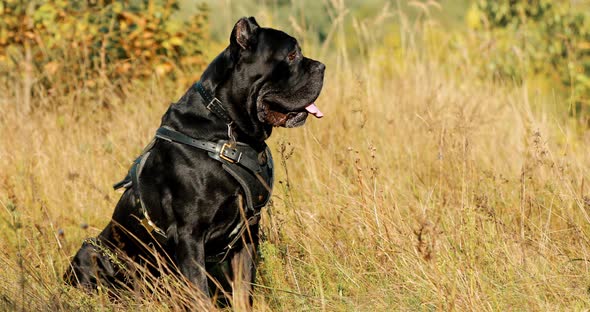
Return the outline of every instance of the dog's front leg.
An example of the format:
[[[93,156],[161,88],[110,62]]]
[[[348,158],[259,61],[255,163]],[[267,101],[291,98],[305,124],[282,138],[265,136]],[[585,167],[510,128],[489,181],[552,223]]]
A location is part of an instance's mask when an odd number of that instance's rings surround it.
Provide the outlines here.
[[[231,259],[231,265],[233,278],[232,282],[233,306],[236,311],[247,311],[251,309],[252,305],[252,284],[255,280],[256,266],[255,258],[256,254],[256,247],[254,243],[248,243],[238,251],[234,253]]]
[[[178,265],[183,275],[203,292],[203,296],[209,296],[209,292],[205,264],[205,259],[204,240],[202,235],[194,235],[195,231],[193,228],[189,229],[180,229],[179,232],[177,253],[176,256]]]

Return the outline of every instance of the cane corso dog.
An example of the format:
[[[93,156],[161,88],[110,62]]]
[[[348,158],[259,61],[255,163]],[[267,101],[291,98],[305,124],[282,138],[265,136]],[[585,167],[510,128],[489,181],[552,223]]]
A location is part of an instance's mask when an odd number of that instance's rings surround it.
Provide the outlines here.
[[[304,124],[309,114],[319,118],[324,116],[314,103],[322,88],[325,64],[303,56],[297,40],[282,31],[260,27],[254,18],[240,18],[231,32],[229,46],[218,55],[206,69],[198,82],[189,89],[178,102],[171,105],[163,117],[155,138],[134,163],[125,179],[116,186],[125,188],[107,227],[95,238],[86,240],[73,259],[64,276],[67,283],[92,289],[102,284],[116,290],[118,285],[129,285],[133,278],[128,269],[130,263],[138,263],[158,273],[154,253],[163,255],[182,275],[206,294],[210,296],[207,269],[213,264],[225,262],[227,282],[248,294],[255,275],[260,210],[268,200],[272,186],[273,169],[271,155],[265,141],[271,134],[273,127],[297,127]],[[237,285],[238,276],[243,283]]]

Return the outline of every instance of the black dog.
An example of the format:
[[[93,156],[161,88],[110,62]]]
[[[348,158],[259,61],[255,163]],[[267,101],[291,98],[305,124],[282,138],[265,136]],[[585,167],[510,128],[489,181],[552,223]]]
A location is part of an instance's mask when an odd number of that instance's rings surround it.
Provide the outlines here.
[[[230,280],[236,281],[240,272],[241,283],[233,285],[248,294],[255,275],[255,258],[258,241],[258,224],[260,210],[268,200],[272,186],[272,158],[265,142],[274,127],[295,127],[303,125],[309,113],[319,118],[323,115],[313,103],[319,95],[322,87],[325,66],[320,62],[304,57],[296,40],[283,32],[273,29],[260,27],[253,17],[240,19],[233,28],[229,45],[207,68],[199,81],[176,103],[171,105],[163,117],[155,139],[135,162],[125,180],[117,185],[126,189],[115,209],[112,220],[97,238],[85,241],[65,274],[65,280],[70,284],[92,288],[98,285],[115,286],[128,283],[132,276],[127,269],[132,261],[148,266],[157,273],[153,251],[165,256],[189,280],[207,294],[209,289],[205,266],[224,261],[231,264]]]

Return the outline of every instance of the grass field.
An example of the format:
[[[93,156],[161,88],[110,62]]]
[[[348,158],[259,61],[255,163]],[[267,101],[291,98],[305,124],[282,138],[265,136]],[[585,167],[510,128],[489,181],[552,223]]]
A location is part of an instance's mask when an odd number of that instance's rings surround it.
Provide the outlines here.
[[[518,85],[480,75],[473,58],[449,56],[448,41],[428,46],[420,45],[421,25],[397,26],[399,45],[393,47],[373,38],[370,30],[381,22],[378,17],[358,21],[352,32],[345,31],[345,21],[334,20],[334,28],[323,47],[312,40],[304,42],[304,53],[327,63],[325,87],[316,104],[327,116],[320,120],[310,119],[302,129],[276,129],[269,143],[274,152],[277,180],[272,202],[264,211],[262,225],[263,238],[254,307],[260,311],[366,311],[417,310],[528,311],[582,310],[590,308],[590,133],[559,113],[560,97],[526,82]],[[83,90],[67,94],[42,94],[33,99],[35,108],[29,115],[19,111],[19,98],[12,95],[21,82],[11,80],[0,86],[0,292],[0,310],[134,310],[165,311],[177,308],[194,294],[182,281],[171,278],[157,281],[113,303],[103,291],[91,296],[62,284],[61,275],[84,238],[96,235],[107,223],[119,196],[110,186],[124,176],[132,160],[151,139],[168,104],[180,97],[188,85],[178,85],[157,77],[147,82],[129,82],[123,93],[105,88],[102,99],[86,97]],[[361,42],[365,49],[353,55],[348,44]],[[275,21],[274,26],[294,26]]]

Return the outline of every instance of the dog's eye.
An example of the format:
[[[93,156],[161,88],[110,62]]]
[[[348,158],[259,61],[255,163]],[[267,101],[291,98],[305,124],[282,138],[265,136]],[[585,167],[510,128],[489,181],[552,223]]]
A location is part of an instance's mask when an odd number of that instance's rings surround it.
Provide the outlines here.
[[[297,51],[293,51],[289,53],[287,57],[288,61],[291,62],[297,57]]]

